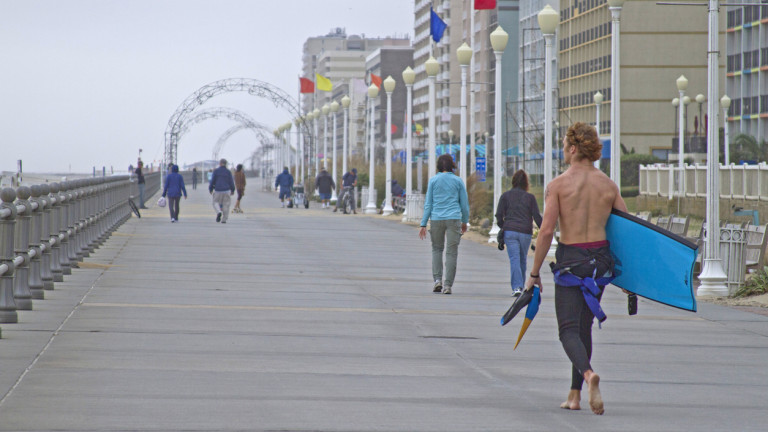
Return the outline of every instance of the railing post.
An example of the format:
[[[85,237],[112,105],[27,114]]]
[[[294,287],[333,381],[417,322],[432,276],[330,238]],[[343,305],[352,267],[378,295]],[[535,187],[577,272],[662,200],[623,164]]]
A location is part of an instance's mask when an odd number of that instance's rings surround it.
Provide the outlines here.
[[[41,273],[41,257],[42,251],[41,244],[42,218],[44,203],[40,198],[41,192],[41,187],[37,185],[30,186],[31,194],[30,202],[32,209],[29,240],[30,256],[28,286],[33,299],[44,299],[44,286]]]
[[[14,260],[16,264],[15,268],[13,289],[15,302],[17,310],[32,310],[32,298],[29,287],[29,240],[31,216],[31,206],[28,199],[31,195],[30,187],[22,186],[16,190],[17,198],[16,204],[17,208],[17,220],[14,232],[14,251],[15,255]],[[23,208],[19,212],[19,207]]]
[[[0,219],[0,267],[6,267],[5,272],[0,275],[0,323],[14,323],[18,322],[18,317],[13,293],[14,273],[14,265],[13,260],[15,256],[13,248],[15,220],[17,212],[15,205],[13,203],[16,197],[16,192],[10,188],[4,188],[0,193],[0,210],[8,210],[9,216]]]
[[[51,185],[47,184],[40,184],[41,197],[39,201],[41,206],[38,210],[41,217],[41,230],[40,234],[41,256],[41,266],[40,273],[44,290],[54,290],[54,273],[53,275],[54,263],[58,266],[58,262],[53,261],[53,244],[51,237],[51,215],[53,202],[49,194],[51,193]]]
[[[70,181],[60,182],[58,198],[59,205],[58,220],[58,227],[60,236],[60,248],[59,261],[62,271],[62,275],[70,275],[72,267],[70,256],[70,244],[69,219],[71,195],[68,191],[72,186]]]
[[[50,235],[50,239],[52,247],[51,266],[54,282],[59,282],[63,281],[64,271],[63,263],[65,259],[66,247],[62,233],[62,214],[65,210],[62,193],[63,183],[57,183],[55,182],[50,185],[52,208],[49,221]]]

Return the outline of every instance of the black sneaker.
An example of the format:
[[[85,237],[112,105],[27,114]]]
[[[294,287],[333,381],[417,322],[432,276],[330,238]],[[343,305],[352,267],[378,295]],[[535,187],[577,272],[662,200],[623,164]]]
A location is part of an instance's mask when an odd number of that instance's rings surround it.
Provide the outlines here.
[[[441,281],[436,281],[434,285],[433,292],[434,293],[441,293],[443,288],[442,283]]]
[[[221,222],[222,214],[220,211],[217,215],[216,220],[216,222]]]

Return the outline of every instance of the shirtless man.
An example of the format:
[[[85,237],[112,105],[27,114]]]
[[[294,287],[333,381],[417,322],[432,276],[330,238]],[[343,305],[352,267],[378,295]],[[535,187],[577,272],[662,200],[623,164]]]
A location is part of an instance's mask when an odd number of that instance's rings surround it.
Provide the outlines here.
[[[569,128],[563,141],[565,162],[570,165],[566,171],[549,183],[545,192],[545,211],[536,244],[534,263],[524,289],[531,289],[535,284],[543,289],[540,271],[549,248],[558,222],[560,229],[560,241],[557,248],[555,269],[572,274],[579,278],[609,275],[613,268],[613,262],[606,238],[605,226],[613,208],[627,212],[626,206],[615,183],[592,164],[600,157],[602,147],[594,127],[578,122]],[[592,349],[591,332],[594,315],[579,286],[563,286],[555,282],[555,302],[559,331],[559,337],[565,351],[572,363],[572,385],[566,401],[560,407],[579,411],[582,385],[585,380],[588,386],[590,408],[598,416],[605,412],[599,388],[599,377],[593,370],[590,363]],[[593,303],[598,306],[604,287],[599,287],[599,293]]]

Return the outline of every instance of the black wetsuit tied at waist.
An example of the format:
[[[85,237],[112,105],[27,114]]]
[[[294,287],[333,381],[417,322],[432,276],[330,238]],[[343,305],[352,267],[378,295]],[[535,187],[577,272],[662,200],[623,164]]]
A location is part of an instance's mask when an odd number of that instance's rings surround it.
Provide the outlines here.
[[[556,263],[550,263],[554,276],[555,284],[565,287],[580,287],[586,303],[593,315],[597,318],[599,325],[608,318],[600,306],[600,299],[602,288],[611,282],[616,277],[613,273],[614,263],[610,250],[608,241],[587,244],[569,245],[559,242],[556,252]]]

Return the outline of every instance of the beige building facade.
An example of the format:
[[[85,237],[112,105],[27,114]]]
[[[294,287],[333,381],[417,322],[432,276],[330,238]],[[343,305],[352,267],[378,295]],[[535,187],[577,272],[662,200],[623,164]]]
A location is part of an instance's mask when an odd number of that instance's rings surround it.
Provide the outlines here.
[[[685,75],[689,82],[686,94],[693,101],[698,93],[707,95],[707,60],[708,20],[706,7],[696,7],[657,5],[656,1],[634,0],[625,2],[620,17],[621,143],[627,150],[645,154],[653,154],[664,160],[678,160],[672,145],[680,126],[688,131],[685,149],[686,153],[701,158],[706,151],[705,139],[694,140],[694,116],[698,116],[699,108],[694,101],[688,107],[686,121],[681,125],[676,125],[678,113],[671,103],[672,99],[679,96],[676,81],[680,75]],[[597,109],[593,100],[594,94],[599,90],[605,97],[600,109],[599,133],[603,139],[610,139],[610,105],[613,101],[611,87],[611,14],[606,0],[560,1],[560,22],[557,47],[559,68],[556,100],[559,108],[556,121],[559,125],[559,137],[563,136],[569,125],[579,121],[595,125]],[[720,92],[724,92],[725,62],[725,13],[720,13]],[[698,129],[702,135],[703,123],[698,121]],[[706,114],[706,100],[701,111]]]

